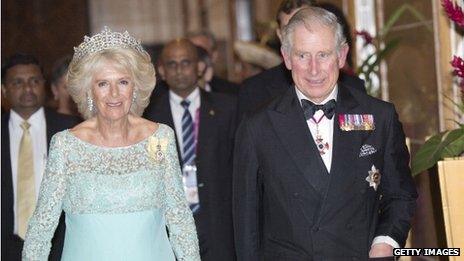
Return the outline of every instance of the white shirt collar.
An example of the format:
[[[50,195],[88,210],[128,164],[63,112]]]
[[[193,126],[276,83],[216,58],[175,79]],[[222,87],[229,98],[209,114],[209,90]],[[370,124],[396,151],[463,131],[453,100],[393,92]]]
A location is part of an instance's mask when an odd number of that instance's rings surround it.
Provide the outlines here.
[[[45,121],[45,116],[43,107],[41,107],[35,112],[27,119],[28,123],[32,126],[36,126],[41,123]],[[16,127],[20,126],[25,119],[24,119],[16,112],[12,109],[10,112],[10,122]]]
[[[337,100],[338,90],[338,84],[337,84],[327,98],[325,99],[320,103],[316,103],[309,98],[304,95],[296,86],[294,87],[296,91],[297,96],[300,103],[301,106],[301,101],[302,99],[306,99],[316,104],[324,104],[328,101],[332,99],[333,99]]]
[[[204,90],[207,92],[211,92],[212,90],[212,89],[211,85],[207,82],[205,85]]]
[[[175,104],[180,104],[183,100],[187,100],[191,102],[195,101],[195,100],[199,99],[200,93],[199,87],[196,87],[185,99],[175,93],[171,90],[169,90],[170,95],[169,96],[171,101]]]

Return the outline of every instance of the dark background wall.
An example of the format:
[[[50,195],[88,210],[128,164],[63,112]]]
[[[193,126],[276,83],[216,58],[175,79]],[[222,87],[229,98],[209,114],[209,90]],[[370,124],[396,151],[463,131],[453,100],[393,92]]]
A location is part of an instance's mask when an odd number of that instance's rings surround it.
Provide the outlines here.
[[[55,60],[65,55],[73,53],[73,47],[80,43],[84,35],[89,33],[88,10],[87,0],[3,0],[1,2],[1,47],[2,62],[9,56],[16,52],[25,52],[33,54],[37,57],[44,67],[46,75],[48,75]]]

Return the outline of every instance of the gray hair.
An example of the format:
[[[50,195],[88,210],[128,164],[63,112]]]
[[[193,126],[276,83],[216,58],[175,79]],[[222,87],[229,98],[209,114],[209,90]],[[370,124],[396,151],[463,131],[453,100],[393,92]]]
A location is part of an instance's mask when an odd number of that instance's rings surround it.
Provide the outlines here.
[[[346,43],[346,38],[343,32],[343,28],[334,14],[322,8],[316,7],[308,7],[300,10],[296,13],[292,17],[289,22],[284,28],[282,34],[282,48],[285,53],[290,53],[293,46],[293,34],[297,26],[303,25],[308,31],[312,31],[315,25],[320,25],[325,26],[329,28],[334,32],[335,36],[335,41],[337,53],[339,52],[341,47]]]
[[[155,70],[150,58],[148,54],[143,54],[132,48],[113,48],[103,50],[85,57],[79,60],[73,59],[69,66],[67,75],[68,89],[71,96],[76,103],[81,114],[85,119],[91,118],[95,114],[95,110],[91,110],[88,105],[87,100],[92,99],[91,94],[92,83],[95,71],[102,67],[104,62],[108,61],[114,64],[118,69],[125,70],[131,74],[135,83],[133,97],[134,101],[131,106],[130,111],[135,114],[140,116],[149,103],[150,97],[156,83]]]

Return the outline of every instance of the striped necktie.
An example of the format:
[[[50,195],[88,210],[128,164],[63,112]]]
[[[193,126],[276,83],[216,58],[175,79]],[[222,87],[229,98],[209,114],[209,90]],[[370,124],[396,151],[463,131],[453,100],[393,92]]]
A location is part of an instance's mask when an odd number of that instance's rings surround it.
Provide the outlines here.
[[[17,180],[17,202],[18,236],[24,239],[26,232],[29,220],[35,208],[36,201],[35,196],[35,182],[33,158],[33,152],[31,136],[29,131],[30,125],[26,120],[21,125],[23,133],[20,143],[18,159]]]
[[[194,123],[191,115],[188,109],[191,101],[185,100],[180,103],[184,108],[184,113],[182,119],[182,139],[183,141],[182,156],[183,178],[184,186],[189,206],[193,213],[197,213],[200,207],[198,195],[197,178],[196,173],[195,158],[196,156],[195,145],[196,147]]]
[[[190,101],[186,100],[182,100],[181,104],[184,108],[184,113],[182,117],[182,139],[183,143],[182,154],[182,161],[183,165],[190,164],[194,164],[195,156],[195,138],[194,123],[191,115],[188,109],[189,105],[190,105]]]

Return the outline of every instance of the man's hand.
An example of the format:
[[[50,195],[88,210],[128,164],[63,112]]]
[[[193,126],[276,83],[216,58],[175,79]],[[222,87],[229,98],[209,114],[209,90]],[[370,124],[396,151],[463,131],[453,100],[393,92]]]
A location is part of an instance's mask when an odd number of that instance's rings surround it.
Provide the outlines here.
[[[384,243],[380,243],[372,245],[369,255],[370,258],[383,257],[393,256],[393,248],[391,245]]]

